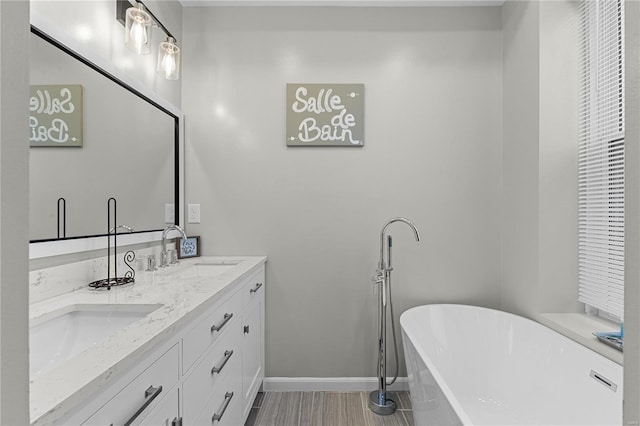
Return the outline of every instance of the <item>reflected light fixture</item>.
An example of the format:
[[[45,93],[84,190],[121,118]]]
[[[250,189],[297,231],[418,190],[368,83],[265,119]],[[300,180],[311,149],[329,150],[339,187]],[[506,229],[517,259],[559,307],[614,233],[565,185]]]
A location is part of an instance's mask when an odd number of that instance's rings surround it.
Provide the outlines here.
[[[133,51],[141,55],[145,55],[151,53],[151,45],[152,27],[160,28],[166,34],[166,40],[160,43],[158,51],[157,72],[168,80],[178,80],[180,71],[180,49],[177,44],[177,40],[146,6],[142,1],[128,0],[116,0],[116,19],[125,26],[125,45]]]

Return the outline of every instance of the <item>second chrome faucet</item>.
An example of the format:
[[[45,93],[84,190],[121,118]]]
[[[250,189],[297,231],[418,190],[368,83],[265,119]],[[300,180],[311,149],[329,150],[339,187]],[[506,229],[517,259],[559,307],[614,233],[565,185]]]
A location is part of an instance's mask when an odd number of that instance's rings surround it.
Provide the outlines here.
[[[162,234],[162,250],[160,256],[160,263],[158,267],[163,268],[169,266],[168,252],[167,254],[166,243],[167,235],[172,231],[178,232],[183,239],[187,239],[187,235],[181,227],[177,225],[168,225],[164,230]]]

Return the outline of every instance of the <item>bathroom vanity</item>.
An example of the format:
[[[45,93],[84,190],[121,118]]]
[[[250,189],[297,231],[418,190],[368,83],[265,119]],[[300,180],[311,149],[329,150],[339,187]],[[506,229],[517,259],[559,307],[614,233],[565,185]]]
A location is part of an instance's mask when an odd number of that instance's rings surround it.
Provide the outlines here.
[[[135,284],[109,290],[81,289],[30,305],[31,331],[39,327],[76,327],[80,332],[74,334],[74,339],[81,339],[83,328],[91,336],[100,336],[99,329],[110,335],[83,342],[60,342],[60,347],[79,345],[75,352],[61,357],[58,348],[52,349],[51,359],[40,360],[41,370],[31,372],[31,425],[69,424],[80,425],[243,425],[264,377],[264,321],[265,257],[203,257],[184,261],[178,265],[143,274]],[[47,339],[46,328],[42,332],[32,332],[36,339]],[[56,326],[64,314],[68,324]]]

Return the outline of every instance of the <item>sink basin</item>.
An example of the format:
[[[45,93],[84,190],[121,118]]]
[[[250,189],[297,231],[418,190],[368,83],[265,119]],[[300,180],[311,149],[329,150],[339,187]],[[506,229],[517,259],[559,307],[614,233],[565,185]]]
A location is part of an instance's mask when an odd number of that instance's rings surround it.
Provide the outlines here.
[[[29,342],[30,346],[30,375],[31,379],[51,370],[86,349],[97,344],[127,326],[133,323],[164,305],[152,305],[106,304],[104,305],[72,305],[33,320],[30,326]]]
[[[218,275],[236,266],[240,262],[202,262],[196,263],[193,266],[195,270],[195,274],[198,276],[213,276]]]
[[[213,277],[221,274],[239,264],[239,261],[229,261],[223,262],[219,261],[217,262],[197,262],[182,270],[175,273],[176,276],[188,278],[189,277]]]

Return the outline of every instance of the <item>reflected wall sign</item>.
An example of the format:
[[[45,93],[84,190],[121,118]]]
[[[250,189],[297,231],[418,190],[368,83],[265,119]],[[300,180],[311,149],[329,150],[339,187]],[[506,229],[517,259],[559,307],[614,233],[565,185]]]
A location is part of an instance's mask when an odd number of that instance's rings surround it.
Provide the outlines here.
[[[29,113],[29,136],[30,146],[56,146],[79,147],[83,145],[82,131],[83,119],[83,85],[76,84],[74,85],[30,85]]]

